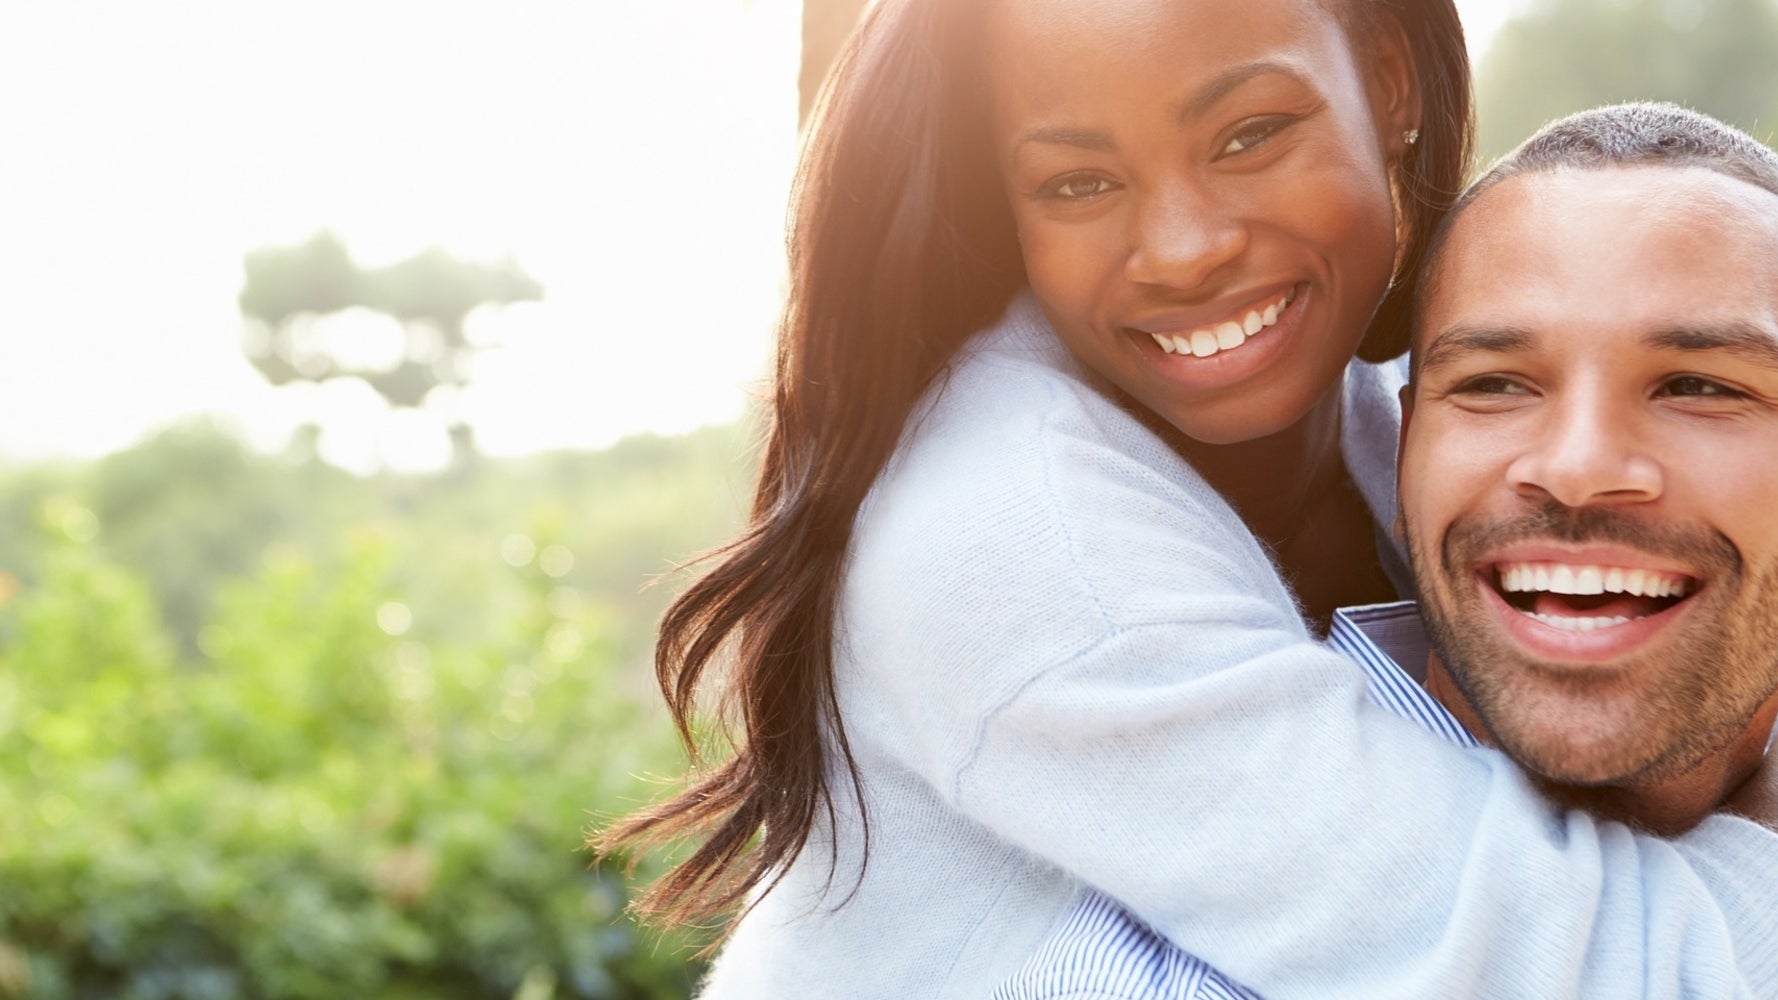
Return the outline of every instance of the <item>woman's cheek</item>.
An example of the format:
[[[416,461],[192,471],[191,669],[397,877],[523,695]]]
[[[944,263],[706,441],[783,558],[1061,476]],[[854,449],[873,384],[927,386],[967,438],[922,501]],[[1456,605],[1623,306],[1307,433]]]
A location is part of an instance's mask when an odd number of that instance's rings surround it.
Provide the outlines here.
[[[1053,225],[1028,227],[1022,234],[1021,240],[1028,279],[1039,301],[1049,309],[1077,316],[1083,311],[1090,312],[1095,299],[1106,291],[1107,283],[1115,280],[1118,270],[1114,250],[1090,227],[1062,227]]]

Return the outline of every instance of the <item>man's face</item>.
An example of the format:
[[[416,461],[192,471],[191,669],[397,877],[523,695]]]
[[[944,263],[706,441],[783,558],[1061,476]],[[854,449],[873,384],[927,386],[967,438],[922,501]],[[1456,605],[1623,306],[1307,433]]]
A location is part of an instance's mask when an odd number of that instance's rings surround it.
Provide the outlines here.
[[[1452,679],[1498,745],[1535,773],[1563,784],[1619,786],[1680,775],[1729,747],[1763,747],[1778,686],[1778,195],[1701,168],[1640,167],[1520,175],[1482,193],[1456,223],[1418,327],[1416,376],[1401,457],[1402,521],[1435,647]]]

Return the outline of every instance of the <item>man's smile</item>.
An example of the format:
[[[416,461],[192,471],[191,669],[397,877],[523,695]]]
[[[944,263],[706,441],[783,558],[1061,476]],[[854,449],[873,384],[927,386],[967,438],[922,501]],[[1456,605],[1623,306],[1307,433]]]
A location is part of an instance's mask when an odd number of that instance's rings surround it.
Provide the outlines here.
[[[1579,564],[1557,561],[1515,561],[1497,563],[1492,569],[1494,587],[1511,607],[1552,627],[1573,631],[1588,631],[1616,626],[1649,617],[1670,607],[1696,590],[1696,580],[1682,573],[1606,564]]]
[[[1663,564],[1654,557],[1613,545],[1566,552],[1559,546],[1517,544],[1480,562],[1475,575],[1482,598],[1512,644],[1531,660],[1554,667],[1585,664],[1589,670],[1618,662],[1656,639],[1687,613],[1704,584],[1700,576]]]

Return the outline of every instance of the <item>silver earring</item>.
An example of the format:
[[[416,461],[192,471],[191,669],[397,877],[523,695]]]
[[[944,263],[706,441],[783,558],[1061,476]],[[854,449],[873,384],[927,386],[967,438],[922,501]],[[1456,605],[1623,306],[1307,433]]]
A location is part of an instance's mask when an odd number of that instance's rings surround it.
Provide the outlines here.
[[[1401,137],[1404,143],[1408,146],[1414,146],[1418,141],[1420,137],[1420,130],[1416,128],[1411,128],[1404,131]]]

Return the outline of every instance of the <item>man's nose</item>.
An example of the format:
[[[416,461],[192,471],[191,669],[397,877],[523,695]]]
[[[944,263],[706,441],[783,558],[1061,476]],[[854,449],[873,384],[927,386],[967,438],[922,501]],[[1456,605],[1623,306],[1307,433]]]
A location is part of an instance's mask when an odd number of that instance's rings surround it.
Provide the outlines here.
[[[1132,220],[1131,247],[1126,262],[1126,277],[1133,282],[1182,289],[1194,289],[1213,279],[1219,271],[1240,257],[1248,246],[1249,232],[1239,213],[1200,183],[1182,179],[1153,192],[1141,200]]]
[[[1582,390],[1566,394],[1546,409],[1546,416],[1533,427],[1533,437],[1508,469],[1509,485],[1519,494],[1538,499],[1551,498],[1573,509],[1592,505],[1640,503],[1658,499],[1664,488],[1664,469],[1659,459],[1640,443],[1633,413],[1610,403],[1598,391]]]

